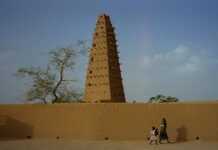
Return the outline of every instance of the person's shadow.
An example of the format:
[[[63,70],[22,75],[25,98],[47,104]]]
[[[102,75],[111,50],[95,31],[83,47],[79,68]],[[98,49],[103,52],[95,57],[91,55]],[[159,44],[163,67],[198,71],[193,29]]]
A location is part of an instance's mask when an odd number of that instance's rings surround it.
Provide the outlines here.
[[[183,124],[182,126],[176,129],[177,133],[176,140],[176,142],[183,142],[187,141],[187,129]]]

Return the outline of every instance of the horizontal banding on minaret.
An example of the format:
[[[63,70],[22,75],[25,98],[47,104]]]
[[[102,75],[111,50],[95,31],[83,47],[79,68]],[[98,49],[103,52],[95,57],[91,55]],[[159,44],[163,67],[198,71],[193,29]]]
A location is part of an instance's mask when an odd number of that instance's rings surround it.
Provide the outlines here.
[[[118,54],[114,29],[110,21],[110,17],[105,14],[99,16],[96,25],[95,31],[93,35],[93,41],[89,56],[89,61],[87,71],[85,89],[85,94],[84,98],[86,102],[125,102],[124,88],[123,87],[120,67],[119,58]]]

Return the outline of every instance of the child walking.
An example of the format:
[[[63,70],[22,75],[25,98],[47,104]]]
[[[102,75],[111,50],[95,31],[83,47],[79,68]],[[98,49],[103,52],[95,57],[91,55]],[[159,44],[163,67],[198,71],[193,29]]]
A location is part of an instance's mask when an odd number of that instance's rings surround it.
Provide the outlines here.
[[[157,128],[153,126],[150,132],[149,144],[153,144],[151,143],[155,142],[155,144],[158,144],[158,129]]]

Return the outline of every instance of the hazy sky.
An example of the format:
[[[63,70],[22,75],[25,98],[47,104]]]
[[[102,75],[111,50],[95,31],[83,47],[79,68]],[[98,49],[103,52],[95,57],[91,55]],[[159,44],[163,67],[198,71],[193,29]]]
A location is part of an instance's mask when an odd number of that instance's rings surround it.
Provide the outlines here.
[[[23,92],[28,89],[25,81],[17,78],[13,75],[18,67],[37,66],[44,66],[47,62],[48,54],[49,50],[57,47],[68,46],[74,43],[78,40],[88,40],[91,42],[92,36],[95,26],[97,16],[103,13],[110,15],[112,22],[116,29],[117,36],[120,54],[120,59],[126,96],[130,100],[144,101],[150,97],[159,94],[175,96],[183,100],[201,100],[218,99],[218,8],[218,0],[134,0],[82,0],[0,0],[0,103],[19,103],[23,101],[24,97]],[[84,80],[87,61],[87,56],[82,58],[78,59],[79,64],[76,69],[72,74],[78,81],[76,86],[82,90],[84,86]]]

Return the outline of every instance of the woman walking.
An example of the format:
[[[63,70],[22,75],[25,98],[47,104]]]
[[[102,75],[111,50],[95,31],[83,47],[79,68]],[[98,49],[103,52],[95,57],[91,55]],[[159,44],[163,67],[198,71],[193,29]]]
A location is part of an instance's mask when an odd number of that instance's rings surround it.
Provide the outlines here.
[[[166,129],[167,129],[167,123],[165,118],[162,118],[160,125],[160,129],[159,140],[160,145],[162,140],[167,140],[168,144],[169,142],[168,137]]]

